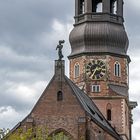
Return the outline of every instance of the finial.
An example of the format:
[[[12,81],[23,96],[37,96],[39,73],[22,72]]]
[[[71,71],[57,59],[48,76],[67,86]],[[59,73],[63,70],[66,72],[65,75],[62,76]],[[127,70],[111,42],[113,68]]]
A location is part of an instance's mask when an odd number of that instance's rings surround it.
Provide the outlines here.
[[[59,59],[57,60],[62,60],[63,56],[64,57],[62,53],[62,51],[63,45],[61,45],[65,43],[65,40],[59,40],[59,44],[57,45],[56,50],[58,49],[58,53]]]

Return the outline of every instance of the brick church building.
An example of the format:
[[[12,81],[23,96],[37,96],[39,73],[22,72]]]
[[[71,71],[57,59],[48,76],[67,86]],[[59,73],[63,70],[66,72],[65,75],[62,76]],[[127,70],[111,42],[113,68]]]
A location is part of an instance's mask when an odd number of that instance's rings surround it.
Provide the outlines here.
[[[65,64],[62,53],[63,41],[60,41],[58,47],[59,59],[55,61],[55,70],[54,75],[34,107],[28,116],[15,127],[13,129],[10,133],[13,133],[20,128],[27,130],[28,128],[32,128],[40,126],[48,128],[48,133],[52,138],[54,140],[58,140],[57,136],[62,132],[64,134],[61,140],[131,140],[131,127],[133,122],[132,119],[132,109],[136,107],[137,103],[129,101],[129,67],[130,59],[127,52],[129,41],[124,27],[123,8],[124,0],[75,0],[75,22],[74,27],[70,34],[71,53],[68,57],[70,64],[70,80],[65,74]]]

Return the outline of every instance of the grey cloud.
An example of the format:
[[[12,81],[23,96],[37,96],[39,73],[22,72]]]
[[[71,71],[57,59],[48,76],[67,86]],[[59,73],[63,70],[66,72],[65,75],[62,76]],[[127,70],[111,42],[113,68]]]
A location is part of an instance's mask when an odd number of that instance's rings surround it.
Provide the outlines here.
[[[1,66],[0,72],[1,76],[0,81],[2,84],[3,80],[8,81],[22,82],[29,83],[37,81],[40,79],[45,80],[45,75],[50,79],[53,73],[51,75],[49,70],[53,67],[54,64],[52,63],[51,58],[44,57],[40,57],[36,56],[37,57],[31,56],[23,56],[19,55],[12,51],[6,49],[2,51],[0,50],[1,54],[0,57],[0,68]]]
[[[14,127],[12,126],[14,126],[26,116],[26,114],[30,113],[26,111],[16,112],[14,108],[10,106],[7,107],[3,106],[1,108],[0,106],[0,110],[4,110],[3,114],[1,111],[0,119],[3,118],[2,122],[1,120],[0,123],[0,127],[3,128],[10,128],[10,129]]]
[[[15,109],[16,109],[17,112],[27,111],[31,110],[31,109],[35,103],[41,95],[41,94],[43,91],[45,87],[43,86],[39,88],[41,89],[36,89],[36,91],[35,92],[31,94],[30,91],[31,93],[30,89],[28,92],[28,90],[24,90],[24,86],[25,87],[32,89],[36,87],[30,84],[26,85],[23,84],[21,87],[22,88],[23,86],[23,91],[19,90],[18,89],[20,87],[21,83],[20,84],[19,86],[18,83],[17,82],[13,83],[12,84],[7,82],[7,83],[2,84],[1,88],[0,86],[0,91],[1,91],[0,95],[2,98],[0,100],[0,107],[5,106],[5,107],[10,106]],[[44,80],[44,82],[46,86],[48,82],[47,81],[45,82]],[[16,90],[17,87],[17,91]],[[19,92],[17,92],[18,90]],[[0,113],[2,113],[1,111]],[[42,82],[43,84],[43,81]]]
[[[131,0],[126,0],[128,1],[123,1],[125,2],[124,7],[124,13],[125,25],[126,29],[129,39],[129,49],[128,54],[131,54],[132,55],[136,53],[140,52],[140,46],[139,48],[140,40],[140,36],[139,34],[140,28],[139,24],[140,26],[140,8],[137,7],[140,7],[140,6],[136,7],[137,4],[134,4],[133,2],[133,5]],[[139,2],[138,3],[139,5]]]
[[[19,100],[19,98],[15,98],[17,97],[12,95],[14,94],[10,93],[8,94],[6,93],[0,95],[4,98],[3,99],[2,101],[1,99],[0,106],[11,106],[17,110],[15,111],[19,111],[18,112],[22,110],[23,111],[30,110],[33,106],[34,102],[32,101],[33,99],[29,102],[25,101],[27,100],[22,101],[24,100]],[[6,98],[9,96],[9,99]],[[2,113],[1,111],[0,113]]]
[[[70,5],[73,3],[68,0],[59,1],[53,0],[49,1],[43,0],[23,0],[25,1],[19,0],[12,0],[14,1],[4,0],[6,1],[1,1],[0,10],[0,44],[4,44],[9,46],[11,47],[19,53],[25,55],[30,54],[28,55],[35,53],[35,56],[38,52],[38,55],[44,54],[44,51],[40,50],[45,48],[38,40],[38,39],[42,33],[43,32],[47,32],[48,34],[51,32],[52,28],[52,23],[55,18],[60,20],[63,24],[69,21],[69,15],[71,15],[74,10],[69,6],[65,7],[67,6],[65,5]],[[48,46],[46,48],[49,50]],[[65,9],[65,13],[64,15],[64,11]]]
[[[25,101],[27,100],[23,101],[22,98],[20,101],[18,97],[17,99],[18,94],[17,96],[13,95],[13,93],[8,93],[6,90],[5,92],[1,92],[0,94],[2,98],[0,101],[0,107],[5,106],[11,106],[17,110],[18,111],[22,110],[23,111],[30,109],[33,103],[31,102],[33,101],[29,102]],[[0,90],[2,89],[1,87]]]
[[[8,111],[7,108],[2,108],[0,111],[0,113],[4,113],[4,112]]]
[[[140,18],[139,20],[140,14],[139,8],[138,10],[136,7],[132,6],[131,2],[130,1],[130,0],[126,2],[125,3],[126,7],[125,8],[125,19],[126,23],[125,21],[126,27],[128,26],[128,31],[131,31],[131,33],[134,33],[135,30],[137,34],[138,32],[138,30],[136,29],[140,28],[138,23],[140,23]]]

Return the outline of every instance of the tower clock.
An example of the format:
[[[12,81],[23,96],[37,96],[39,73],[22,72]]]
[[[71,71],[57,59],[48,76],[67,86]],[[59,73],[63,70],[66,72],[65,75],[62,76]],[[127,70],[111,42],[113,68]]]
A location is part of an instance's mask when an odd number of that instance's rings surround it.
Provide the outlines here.
[[[86,73],[88,76],[90,78],[94,80],[99,80],[103,78],[104,78],[104,77],[106,73],[106,63],[105,65],[104,61],[100,60],[93,60],[89,62],[86,67]]]
[[[68,57],[70,61],[70,76],[71,80],[79,86],[83,90],[88,94],[102,112],[105,117],[123,138],[124,139],[131,140],[131,130],[130,132],[131,123],[129,119],[130,114],[128,89],[128,67],[130,60],[129,56],[127,54],[128,44],[128,38],[125,29],[124,25],[123,10],[123,0],[75,0],[76,7],[75,8],[75,22],[74,27],[70,34],[69,38],[71,46],[71,53]]]

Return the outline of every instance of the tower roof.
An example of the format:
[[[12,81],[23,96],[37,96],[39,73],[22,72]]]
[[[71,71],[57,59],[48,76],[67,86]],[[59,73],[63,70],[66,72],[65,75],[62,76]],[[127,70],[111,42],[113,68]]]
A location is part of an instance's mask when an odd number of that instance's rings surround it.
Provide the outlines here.
[[[76,9],[74,29],[71,32],[69,38],[71,46],[72,51],[70,55],[71,56],[75,56],[79,54],[88,53],[109,53],[114,54],[121,55],[125,56],[127,52],[129,42],[128,39],[123,23],[123,0],[117,0],[119,1],[113,0],[104,0],[103,2],[100,0],[88,0],[90,1],[84,0],[76,0]],[[102,11],[98,12],[97,9],[99,3],[101,3]],[[115,7],[115,1],[116,3],[116,13],[111,9]],[[82,5],[84,9],[79,9]]]
[[[115,54],[126,55],[127,50],[128,46],[128,39],[125,31],[123,26],[122,25],[104,22],[96,22],[94,23],[90,22],[88,23],[83,23],[75,27],[70,34],[70,40],[72,51],[70,56],[71,56],[83,53],[111,53]]]

